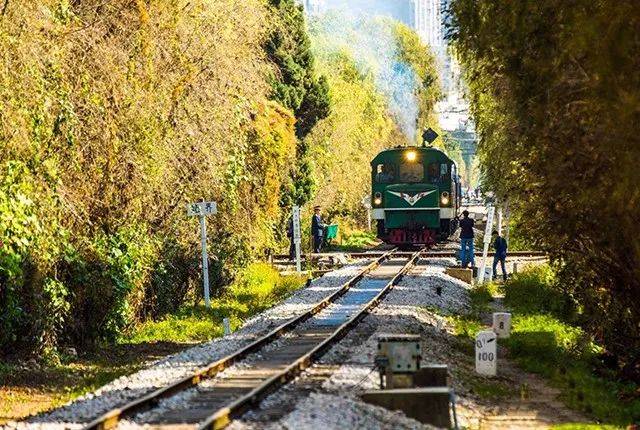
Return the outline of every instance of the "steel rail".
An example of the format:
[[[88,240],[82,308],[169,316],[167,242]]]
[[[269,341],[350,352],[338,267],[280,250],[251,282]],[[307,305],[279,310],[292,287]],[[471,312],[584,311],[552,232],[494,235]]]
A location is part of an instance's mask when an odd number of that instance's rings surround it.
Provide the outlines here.
[[[316,304],[312,308],[297,316],[290,319],[263,336],[246,346],[197,370],[192,374],[131,401],[123,406],[109,410],[83,427],[83,430],[107,430],[115,428],[121,419],[136,413],[145,411],[157,405],[160,400],[171,396],[179,392],[199,384],[201,380],[213,377],[225,369],[249,355],[257,351],[267,344],[272,342],[321,311],[343,295],[366,274],[377,267],[391,256],[397,248],[393,248],[380,256],[372,256],[377,259],[372,262],[347,281],[341,285],[339,289]]]
[[[385,254],[387,251],[382,250],[378,251],[374,250],[363,252],[338,252],[334,254],[326,253],[322,256],[329,256],[337,254],[343,254],[348,256],[353,259],[372,258]],[[547,257],[548,253],[541,251],[525,251],[509,251],[506,257]],[[456,250],[424,250],[422,256],[425,257],[455,257],[457,252]],[[411,255],[411,251],[395,252],[394,255]],[[289,255],[275,255],[274,258],[283,259],[287,259],[288,263]],[[482,252],[475,251],[475,256],[482,256]],[[488,256],[494,256],[495,252],[492,251],[488,252]],[[285,264],[280,262],[276,264]]]
[[[251,391],[231,403],[227,406],[220,409],[203,421],[199,428],[201,430],[218,430],[227,426],[233,419],[257,404],[270,394],[289,382],[304,370],[309,367],[333,345],[343,337],[349,329],[358,323],[372,308],[376,306],[390,290],[402,277],[410,267],[412,267],[421,256],[421,250],[412,254],[406,263],[381,290],[376,296],[372,299],[355,315],[340,326],[324,340],[310,351],[297,359],[283,370],[270,378]]]
[[[547,253],[539,251],[509,251],[506,257],[548,257]],[[435,251],[427,250],[422,252],[421,256],[426,258],[433,257],[455,257],[457,252],[458,251],[452,250]],[[371,252],[369,253],[346,253],[353,258],[362,258],[366,255],[370,256],[377,256],[383,254],[380,252]],[[408,251],[404,252],[400,251],[393,254],[397,256],[408,256],[412,253]],[[482,257],[482,252],[474,252],[475,257]],[[488,252],[488,256],[494,257],[495,252]]]

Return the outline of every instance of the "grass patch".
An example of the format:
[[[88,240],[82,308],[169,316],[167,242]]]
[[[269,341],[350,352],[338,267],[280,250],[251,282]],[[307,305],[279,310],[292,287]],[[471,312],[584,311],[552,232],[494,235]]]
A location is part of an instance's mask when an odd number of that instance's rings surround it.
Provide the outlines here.
[[[575,319],[575,305],[572,300],[559,289],[555,275],[551,267],[547,265],[539,265],[537,266],[529,267],[523,272],[513,274],[501,288],[504,295],[504,305],[516,313],[523,314],[537,314],[542,313],[554,315],[566,321]]]
[[[232,331],[241,326],[244,320],[276,304],[305,284],[307,278],[296,275],[283,276],[270,266],[262,263],[256,263],[249,266],[241,272],[235,283],[228,287],[222,296],[211,301],[211,308],[207,309],[202,303],[195,306],[185,306],[177,312],[158,321],[149,321],[139,326],[132,335],[121,340],[126,343],[134,343],[163,341],[184,342],[203,342],[223,335],[223,318],[229,318]]]
[[[617,381],[614,372],[604,368],[598,358],[602,350],[581,328],[573,324],[576,314],[573,302],[559,290],[552,269],[547,266],[535,266],[513,276],[501,288],[507,308],[512,311],[512,333],[510,339],[501,339],[500,344],[508,348],[510,356],[526,371],[542,375],[561,390],[561,399],[571,408],[582,411],[606,424],[590,426],[575,424],[553,427],[560,429],[619,428],[628,424],[640,422],[640,385]],[[455,347],[472,356],[474,352],[474,346],[470,339],[474,339],[477,333],[486,327],[480,321],[481,314],[489,311],[492,297],[496,292],[497,285],[489,284],[472,289],[469,294],[471,309],[467,315],[448,317],[458,341]],[[481,397],[496,398],[509,392],[508,388],[486,381],[464,376],[466,384]]]
[[[353,251],[358,251],[370,248],[379,244],[380,242],[377,238],[375,232],[361,231],[356,230],[342,234],[339,245],[338,243],[330,243],[326,248],[327,250],[348,252]]]
[[[621,426],[640,421],[640,399],[637,395],[639,387],[631,383],[617,382],[612,375],[606,376],[606,370],[598,363],[597,358],[600,348],[592,342],[581,329],[563,322],[549,315],[538,315],[516,315],[513,320],[513,332],[511,337],[502,341],[509,349],[511,355],[522,368],[530,372],[537,373],[547,378],[562,391],[562,398],[568,406],[583,411],[603,422]]]
[[[98,353],[88,353],[77,359],[67,359],[58,365],[45,366],[34,369],[0,361],[0,422],[22,418],[27,415],[57,407],[79,396],[92,391],[121,376],[135,372],[148,362],[182,350],[195,342],[207,341],[223,334],[222,318],[228,317],[234,330],[240,326],[244,320],[276,304],[304,284],[307,278],[296,276],[282,276],[270,266],[265,264],[254,264],[247,267],[221,297],[212,300],[210,309],[201,304],[183,307],[177,312],[158,321],[150,321],[140,325],[129,336],[121,338],[116,345],[107,346]]]
[[[485,327],[478,319],[472,316],[466,315],[468,316],[455,316],[449,317],[449,320],[452,324],[454,328],[454,332],[455,336],[460,337],[467,339],[475,339],[476,334],[480,331]]]
[[[475,353],[475,349],[474,342],[469,340],[474,340],[477,333],[486,327],[481,323],[476,315],[456,315],[447,317],[448,321],[453,327],[456,340],[455,347],[462,352],[471,356],[474,357]]]
[[[497,291],[496,285],[492,283],[486,283],[475,287],[469,291],[470,305],[471,309],[470,313],[476,317],[479,317],[482,313],[490,312],[490,304],[493,300],[493,297]]]
[[[0,362],[0,425],[9,420],[17,420],[29,415],[61,406],[71,400],[94,390],[119,377],[139,370],[147,361],[159,358],[159,350],[158,346],[140,345],[115,345],[99,353],[91,353],[75,359],[65,361],[58,365],[35,367],[27,367],[12,363]],[[184,346],[174,344],[161,346],[163,355],[180,350]]]
[[[465,386],[472,393],[483,399],[496,401],[504,399],[511,398],[517,395],[515,387],[508,383],[499,379],[489,379],[479,376],[475,372],[463,370],[462,368],[458,368],[454,372],[455,379],[462,381]],[[466,343],[469,343],[467,339]]]
[[[598,359],[601,348],[592,341],[581,328],[571,324],[575,315],[572,302],[557,290],[552,270],[547,266],[538,266],[516,275],[504,285],[505,303],[513,311],[512,336],[500,342],[509,348],[510,354],[523,369],[544,376],[561,389],[562,398],[568,406],[585,412],[602,422],[616,426],[623,426],[640,421],[640,388],[636,384],[617,381],[614,374],[602,366]],[[565,427],[570,428],[586,428],[582,427]]]

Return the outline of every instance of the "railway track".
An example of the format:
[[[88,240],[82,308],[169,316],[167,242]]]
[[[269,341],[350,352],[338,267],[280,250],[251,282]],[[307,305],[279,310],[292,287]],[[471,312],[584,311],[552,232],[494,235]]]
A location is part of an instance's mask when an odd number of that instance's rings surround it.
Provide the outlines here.
[[[183,379],[141,397],[119,408],[111,410],[88,424],[84,429],[108,429],[143,425],[147,428],[160,429],[194,428],[205,429],[219,429],[225,427],[234,418],[259,404],[261,400],[294,378],[305,369],[310,366],[365,316],[369,310],[376,306],[393,286],[419,259],[422,251],[406,254],[391,250],[382,254],[334,293],[303,314],[288,321],[254,342],[230,355],[214,362]]]
[[[420,257],[429,258],[455,258],[457,253],[455,250],[441,250],[436,249],[432,250],[423,250]],[[345,252],[343,254],[351,258],[357,259],[378,257],[385,254],[388,251],[370,251],[366,252]],[[541,257],[548,257],[547,253],[539,251],[509,251],[508,256],[509,258],[518,257]],[[281,254],[283,255],[275,255],[274,258],[278,264],[290,262],[288,255]],[[326,253],[322,254],[312,254],[311,258],[314,259],[331,256],[331,253]],[[411,252],[398,252],[394,255],[400,256],[405,255],[411,255]],[[476,252],[475,255],[476,258],[482,257],[482,252]],[[488,252],[488,257],[493,257],[496,252]],[[306,256],[302,256],[306,262]]]
[[[432,250],[428,250],[422,251],[420,256],[424,258],[455,258],[457,255],[457,251],[449,250],[441,250],[436,249]],[[536,251],[509,251],[508,256],[509,258],[518,257],[547,257],[547,253]],[[362,258],[365,256],[375,257],[380,255],[380,253],[372,252],[365,253],[353,253],[347,254],[352,258]],[[395,255],[410,255],[412,252],[399,252]],[[482,258],[482,252],[475,252],[475,258]],[[495,256],[495,252],[488,252],[487,256],[491,257]]]

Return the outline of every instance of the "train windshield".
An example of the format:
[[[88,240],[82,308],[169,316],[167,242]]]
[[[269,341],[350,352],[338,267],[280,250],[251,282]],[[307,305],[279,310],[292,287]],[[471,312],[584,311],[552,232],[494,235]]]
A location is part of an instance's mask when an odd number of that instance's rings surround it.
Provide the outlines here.
[[[376,182],[381,183],[390,183],[394,182],[395,178],[395,166],[392,164],[387,163],[383,164],[378,164],[376,167],[376,171],[375,178]]]
[[[424,179],[424,169],[423,164],[417,162],[415,163],[404,163],[400,164],[400,172],[399,174],[400,182],[407,183],[413,183],[422,182]]]
[[[444,163],[430,163],[427,168],[428,172],[428,178],[429,182],[434,183],[440,183],[446,181],[448,178],[450,173],[448,164]]]

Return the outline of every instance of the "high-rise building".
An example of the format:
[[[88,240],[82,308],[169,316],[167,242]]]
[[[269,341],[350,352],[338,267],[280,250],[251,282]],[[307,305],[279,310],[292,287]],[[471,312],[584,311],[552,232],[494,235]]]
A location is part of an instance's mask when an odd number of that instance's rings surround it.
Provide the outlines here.
[[[425,44],[428,44],[441,63],[445,62],[446,49],[443,34],[442,11],[441,0],[297,0],[309,15],[315,15],[323,13],[331,9],[339,9],[355,14],[366,14],[374,16],[389,16],[407,25],[415,30]]]
[[[438,51],[442,50],[444,44],[442,28],[442,17],[440,5],[440,0],[413,0],[414,20],[413,27],[424,43],[429,45],[434,51]],[[440,55],[440,52],[435,53]]]

